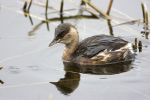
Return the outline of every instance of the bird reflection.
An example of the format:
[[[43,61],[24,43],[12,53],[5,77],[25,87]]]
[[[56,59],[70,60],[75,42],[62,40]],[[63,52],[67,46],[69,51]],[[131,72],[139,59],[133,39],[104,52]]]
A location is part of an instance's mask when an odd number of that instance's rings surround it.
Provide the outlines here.
[[[126,62],[122,62],[115,64],[98,65],[81,65],[73,63],[68,62],[64,62],[65,71],[70,71],[82,73],[87,74],[91,74],[104,75],[108,75],[117,74],[128,71],[132,68],[131,66],[131,62],[133,61],[128,61]]]
[[[57,82],[49,82],[51,83],[56,86],[56,87],[61,93],[65,95],[69,95],[71,93],[78,87],[80,79],[80,74],[79,73],[71,72],[66,72],[64,78],[59,78],[61,79]]]
[[[99,65],[80,65],[70,62],[63,62],[64,66],[64,69],[66,73],[65,72],[64,78],[60,78],[59,81],[55,82],[49,82],[52,84],[56,86],[56,87],[62,94],[67,95],[68,95],[75,91],[79,85],[80,79],[80,73],[88,74],[103,75],[109,75],[122,73],[128,71],[132,68],[131,66],[131,62],[133,61],[126,61],[128,62],[123,62],[115,64]]]

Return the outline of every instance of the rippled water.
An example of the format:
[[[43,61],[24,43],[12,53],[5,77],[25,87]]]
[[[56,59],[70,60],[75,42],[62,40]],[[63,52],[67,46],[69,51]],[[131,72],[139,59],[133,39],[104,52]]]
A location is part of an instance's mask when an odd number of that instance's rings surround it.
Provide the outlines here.
[[[47,31],[46,25],[44,24],[33,34],[28,34],[35,26],[41,22],[40,19],[45,17],[44,14],[44,8],[36,5],[32,5],[30,12],[34,15],[38,16],[38,18],[33,18],[34,25],[32,26],[28,18],[25,18],[21,10],[24,3],[20,0],[1,0],[0,3],[0,47],[0,100],[78,100],[113,100],[130,100],[134,99],[139,100],[150,100],[150,69],[149,65],[150,53],[150,41],[141,35],[142,25],[124,25],[113,28],[115,36],[119,36],[133,43],[135,38],[141,41],[143,45],[142,52],[137,51],[135,61],[131,62],[132,63],[127,62],[122,64],[105,66],[100,67],[98,66],[81,66],[69,65],[62,62],[61,57],[64,47],[63,45],[59,44],[49,48],[48,45],[53,38],[54,34],[54,30],[56,26],[60,23],[60,21],[50,22],[50,31]],[[114,0],[114,3],[111,15],[115,19],[120,22],[124,22],[128,19],[137,19],[142,18],[141,5],[141,0],[132,1],[130,0]],[[78,29],[80,34],[81,40],[87,37],[98,34],[105,34],[109,35],[108,25],[106,21],[102,19],[73,19],[65,21],[75,24]],[[65,0],[65,9],[78,8],[79,0]],[[96,5],[103,10],[106,10],[109,0],[91,0]],[[60,0],[49,0],[49,5],[54,6],[59,10],[59,4]],[[69,16],[73,15],[79,11],[77,10],[71,12],[66,12],[65,15]],[[49,18],[59,17],[58,13],[49,14]],[[149,10],[150,12],[150,1],[146,0],[142,0],[147,4]],[[36,0],[42,2],[44,0]],[[48,12],[56,12],[51,10]],[[112,24],[117,24],[117,22]]]

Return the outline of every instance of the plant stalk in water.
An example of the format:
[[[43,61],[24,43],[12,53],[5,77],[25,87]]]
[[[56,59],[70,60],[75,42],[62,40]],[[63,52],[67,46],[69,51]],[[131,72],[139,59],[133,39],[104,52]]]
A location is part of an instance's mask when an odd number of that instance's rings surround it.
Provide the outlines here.
[[[46,23],[47,29],[49,32],[49,27],[48,14],[48,4],[49,4],[48,0],[46,0],[45,13],[46,22],[45,20]]]
[[[113,35],[113,30],[111,22],[110,18],[109,20],[108,18],[107,22],[109,30],[110,35],[112,35],[113,37],[114,33]],[[110,0],[110,1],[106,14],[109,15],[110,15],[111,7],[112,9],[113,0]]]
[[[32,4],[32,0],[30,0],[29,5],[29,7],[27,2],[26,0],[23,6],[23,10],[24,14],[25,17],[29,17],[29,19],[32,25],[33,25],[33,21],[31,16],[30,15],[30,9]],[[28,7],[27,8],[27,6],[28,6]]]
[[[61,0],[60,11],[60,15],[61,23],[63,23],[63,12],[64,4],[64,0]]]
[[[142,3],[141,4],[143,16],[143,20],[144,28],[143,26],[144,32],[145,34],[149,34],[148,29],[149,31],[149,24],[148,13],[146,4]]]
[[[85,2],[87,4],[97,12],[101,15],[105,17],[104,18],[108,20],[108,19],[111,20],[111,17],[102,11],[100,10],[93,4],[87,0],[83,0],[83,2]]]

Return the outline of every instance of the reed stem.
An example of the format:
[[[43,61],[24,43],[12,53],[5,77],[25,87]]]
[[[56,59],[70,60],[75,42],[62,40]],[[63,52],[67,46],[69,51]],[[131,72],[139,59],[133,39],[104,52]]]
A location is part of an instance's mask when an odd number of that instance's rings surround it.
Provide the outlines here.
[[[64,0],[61,0],[60,11],[60,15],[61,23],[63,23],[63,12],[64,4]]]
[[[110,15],[111,7],[112,9],[113,0],[110,0],[108,8],[106,14],[109,15]]]
[[[97,12],[101,15],[104,16],[105,19],[110,20],[111,20],[111,17],[102,11],[97,8],[97,7],[87,0],[82,0],[91,7]]]
[[[49,4],[48,0],[46,0],[45,12],[46,24],[48,32],[50,29],[49,28],[48,15],[48,4]]]

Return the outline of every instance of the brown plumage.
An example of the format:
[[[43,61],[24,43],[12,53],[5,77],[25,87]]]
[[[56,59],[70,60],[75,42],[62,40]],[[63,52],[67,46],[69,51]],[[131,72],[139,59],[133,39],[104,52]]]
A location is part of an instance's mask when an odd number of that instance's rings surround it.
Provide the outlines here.
[[[56,43],[62,43],[66,45],[63,55],[63,60],[65,61],[69,61],[81,64],[89,64],[87,65],[100,64],[113,63],[125,61],[130,60],[132,60],[133,56],[134,53],[133,53],[131,44],[124,40],[118,37],[116,37],[105,35],[98,35],[90,37],[89,37],[85,39],[79,43],[79,37],[77,29],[72,25],[67,23],[66,23],[58,25],[55,31],[55,37],[53,41],[51,42],[50,46],[51,46]]]

